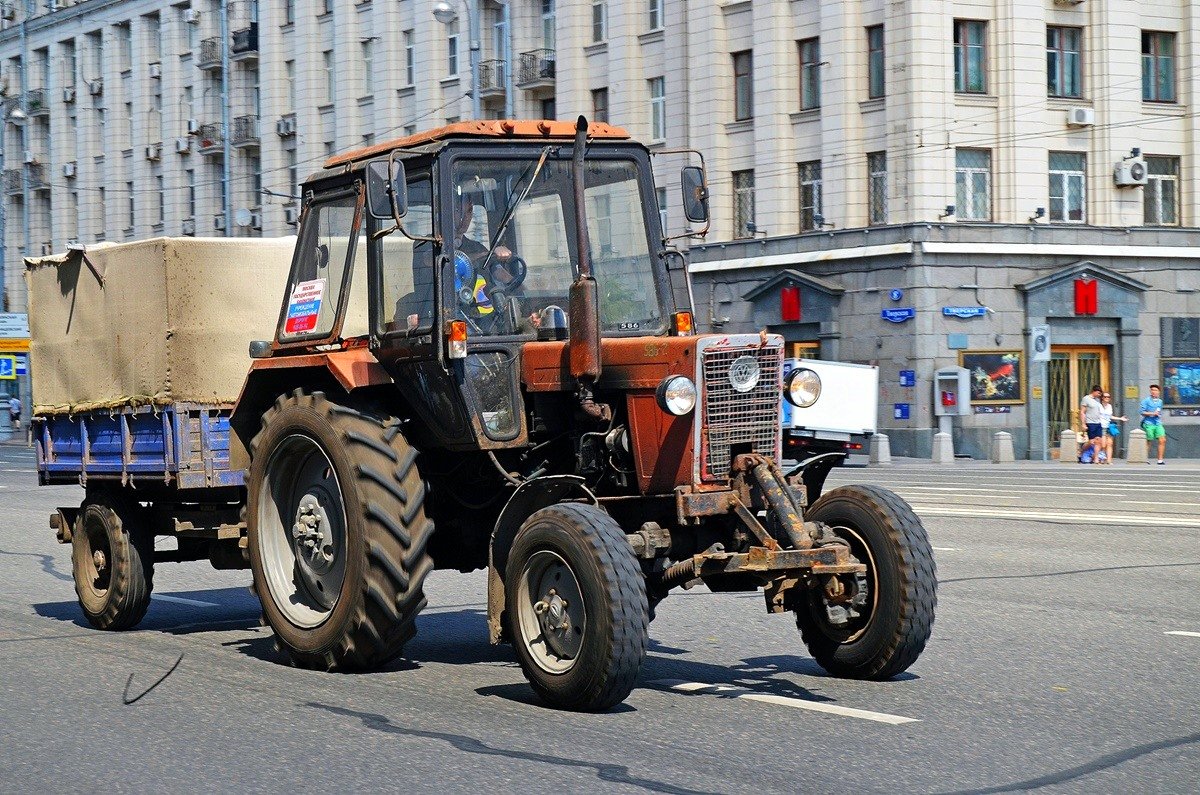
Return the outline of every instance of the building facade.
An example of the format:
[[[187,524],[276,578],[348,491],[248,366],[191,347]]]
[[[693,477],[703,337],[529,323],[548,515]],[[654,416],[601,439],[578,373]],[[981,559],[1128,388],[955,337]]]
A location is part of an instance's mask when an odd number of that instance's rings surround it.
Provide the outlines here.
[[[1200,238],[1196,235],[1200,7],[1182,0],[1116,4],[1087,0],[1002,0],[912,3],[781,0],[685,3],[680,0],[452,0],[436,17],[432,0],[198,0],[173,4],[150,0],[0,2],[0,86],[4,93],[4,301],[12,312],[25,306],[19,258],[80,243],[180,234],[278,235],[291,233],[298,183],[332,153],[473,116],[560,117],[586,116],[624,126],[658,153],[659,197],[669,232],[684,232],[674,178],[687,147],[704,153],[714,219],[705,243],[692,246],[692,287],[700,329],[778,330],[798,352],[881,365],[881,426],[892,433],[893,452],[926,455],[934,431],[932,373],[962,361],[983,372],[973,413],[954,420],[958,449],[984,456],[993,430],[1011,430],[1020,453],[1039,457],[1066,426],[1086,381],[1101,380],[1128,414],[1150,380],[1188,381],[1200,314]],[[1191,386],[1173,391],[1172,451],[1200,453]],[[1044,373],[1028,358],[1028,334],[1048,324],[1054,354]],[[1097,305],[1076,314],[1075,282],[1097,291]],[[799,290],[801,314],[782,313],[782,290]]]

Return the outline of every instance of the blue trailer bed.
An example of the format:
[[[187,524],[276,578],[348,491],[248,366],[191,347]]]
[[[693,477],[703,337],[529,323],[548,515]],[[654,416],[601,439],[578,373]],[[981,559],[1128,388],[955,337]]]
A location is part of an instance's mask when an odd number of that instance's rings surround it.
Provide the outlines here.
[[[164,407],[143,407],[91,411],[73,415],[49,415],[36,418],[39,481],[42,485],[85,483],[92,479],[114,480],[123,484],[156,482],[183,490],[243,486],[243,471],[230,469],[230,406],[177,403]]]

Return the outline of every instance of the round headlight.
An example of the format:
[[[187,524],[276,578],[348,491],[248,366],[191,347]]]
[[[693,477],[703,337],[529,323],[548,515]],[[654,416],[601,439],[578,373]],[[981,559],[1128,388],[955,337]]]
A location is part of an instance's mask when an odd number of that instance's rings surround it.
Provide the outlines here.
[[[819,398],[821,393],[821,379],[815,371],[805,368],[799,368],[790,372],[785,381],[784,390],[784,397],[797,408],[806,408],[813,405]]]
[[[692,411],[695,407],[697,395],[695,384],[688,377],[680,375],[667,376],[660,384],[656,391],[656,399],[659,406],[663,411],[676,416],[682,416]]]

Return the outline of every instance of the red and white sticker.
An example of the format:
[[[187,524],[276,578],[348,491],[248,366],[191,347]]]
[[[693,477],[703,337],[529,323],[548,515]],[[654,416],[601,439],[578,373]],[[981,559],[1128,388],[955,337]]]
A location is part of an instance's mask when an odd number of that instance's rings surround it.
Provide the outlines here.
[[[293,334],[307,332],[312,330],[316,327],[326,285],[326,279],[318,279],[298,283],[293,290],[289,301],[284,333]]]

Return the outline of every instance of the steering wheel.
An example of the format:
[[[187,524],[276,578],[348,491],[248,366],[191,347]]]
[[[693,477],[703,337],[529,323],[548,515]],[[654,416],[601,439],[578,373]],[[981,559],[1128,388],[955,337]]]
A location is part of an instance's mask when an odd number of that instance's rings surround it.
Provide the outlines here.
[[[498,266],[504,267],[508,272],[511,278],[507,283],[499,285],[502,289],[510,294],[522,285],[525,279],[528,271],[527,264],[522,257],[513,255],[506,261],[495,261],[489,266],[492,270]],[[498,283],[493,276],[493,283]]]

